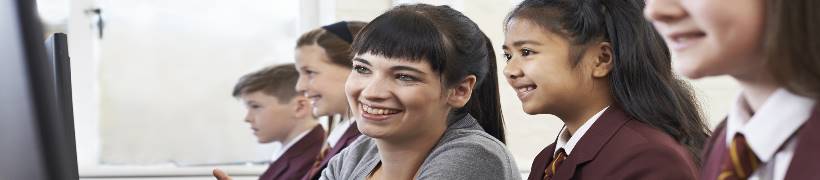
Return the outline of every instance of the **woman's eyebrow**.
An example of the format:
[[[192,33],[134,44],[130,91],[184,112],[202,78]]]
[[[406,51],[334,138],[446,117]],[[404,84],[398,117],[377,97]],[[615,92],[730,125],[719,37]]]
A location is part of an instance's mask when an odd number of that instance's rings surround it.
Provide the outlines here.
[[[354,56],[353,61],[355,61],[368,65],[368,66],[372,66],[371,63],[368,63],[370,62],[360,57],[355,57]]]
[[[415,68],[409,66],[397,65],[398,66],[393,66],[389,69],[392,71],[409,71],[424,75],[425,73],[422,71]]]

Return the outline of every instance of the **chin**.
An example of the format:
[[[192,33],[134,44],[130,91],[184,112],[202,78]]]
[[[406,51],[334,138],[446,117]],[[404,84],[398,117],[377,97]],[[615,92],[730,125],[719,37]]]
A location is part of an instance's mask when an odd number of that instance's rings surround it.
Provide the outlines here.
[[[524,112],[530,115],[544,114],[543,113],[543,107],[538,105],[539,104],[526,103],[522,103],[522,107]]]
[[[275,142],[272,140],[260,139],[259,138],[257,142],[261,144],[265,144]]]
[[[388,134],[384,128],[373,126],[375,125],[359,122],[357,122],[359,131],[364,135],[365,135],[372,138],[379,139],[383,139],[389,136],[388,135]]]
[[[323,109],[318,107],[314,107],[312,112],[314,116],[320,117],[321,116],[328,116],[329,114]]]

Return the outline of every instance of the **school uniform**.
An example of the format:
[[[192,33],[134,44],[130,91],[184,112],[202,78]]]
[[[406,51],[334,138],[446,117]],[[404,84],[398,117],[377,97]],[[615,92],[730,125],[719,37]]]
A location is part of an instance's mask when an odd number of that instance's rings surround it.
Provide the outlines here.
[[[272,157],[273,161],[264,173],[259,179],[262,180],[298,179],[304,176],[309,170],[315,161],[322,148],[325,141],[325,131],[321,125],[317,125],[312,129],[299,135],[291,142],[284,145],[281,151]]]
[[[327,166],[330,161],[330,159],[347,147],[357,138],[361,135],[354,120],[347,120],[347,121],[340,123],[337,127],[328,137],[328,144],[331,148],[326,151],[324,155],[321,156],[321,161],[317,161],[304,177],[300,178],[303,180],[317,180],[321,177],[321,173]]]
[[[547,179],[556,180],[581,179],[695,179],[697,168],[689,152],[673,138],[662,131],[634,119],[623,111],[621,107],[614,105],[602,110],[587,121],[570,137],[568,132],[563,131],[556,142],[543,149],[537,156],[532,165],[528,180],[540,180]]]
[[[720,179],[820,179],[820,154],[820,110],[814,99],[796,95],[782,88],[775,91],[757,111],[752,113],[743,97],[739,96],[731,109],[727,118],[716,129],[713,135],[708,142],[704,151],[704,164],[701,172],[701,179],[707,180]]]

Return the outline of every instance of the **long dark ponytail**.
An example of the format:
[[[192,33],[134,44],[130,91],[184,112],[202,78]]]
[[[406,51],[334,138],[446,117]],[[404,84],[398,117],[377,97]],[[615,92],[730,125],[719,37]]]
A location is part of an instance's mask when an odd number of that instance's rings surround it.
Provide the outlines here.
[[[687,83],[679,79],[672,73],[670,52],[659,34],[642,16],[642,9],[646,4],[641,0],[526,0],[516,7],[507,18],[507,22],[514,18],[530,20],[543,28],[567,37],[573,45],[574,63],[578,64],[579,49],[585,49],[587,45],[602,41],[611,42],[614,53],[614,65],[609,79],[611,86],[610,91],[614,97],[615,103],[621,107],[636,120],[662,130],[687,148],[696,162],[700,162],[699,157],[701,149],[710,133],[705,123],[696,99]]]
[[[464,107],[454,110],[453,114],[459,114],[468,113],[476,118],[479,123],[486,132],[501,141],[505,143],[504,126],[500,103],[498,88],[497,66],[492,44],[487,37],[474,22],[461,13],[447,6],[435,6],[424,4],[414,4],[397,6],[377,17],[367,25],[357,36],[353,44],[353,54],[371,53],[391,58],[428,61],[431,65],[432,69],[440,74],[446,87],[453,87],[469,75],[475,75],[477,79],[471,98]]]

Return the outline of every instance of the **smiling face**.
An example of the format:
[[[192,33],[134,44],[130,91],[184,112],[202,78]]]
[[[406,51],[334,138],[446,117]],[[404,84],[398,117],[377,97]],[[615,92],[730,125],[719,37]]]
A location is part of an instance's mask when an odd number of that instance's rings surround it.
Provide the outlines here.
[[[756,69],[763,66],[762,57],[764,56],[762,43],[764,23],[764,0],[648,0],[644,13],[662,35],[671,49],[675,70],[683,75],[693,78],[726,74],[737,76],[745,76],[760,72]]]
[[[367,136],[379,139],[407,139],[417,137],[425,137],[418,135],[434,131],[443,131],[446,126],[446,117],[452,106],[448,101],[448,96],[443,92],[444,88],[439,75],[431,69],[430,63],[423,60],[414,61],[399,59],[395,59],[366,53],[354,57],[353,71],[348,78],[345,88],[348,99],[360,131]]]
[[[292,128],[294,128],[297,123],[296,103],[301,97],[295,97],[289,102],[280,103],[276,97],[265,94],[259,91],[241,95],[240,100],[245,104],[247,111],[245,118],[245,122],[249,123],[259,143],[268,143],[276,141],[284,141],[288,136]]]
[[[592,80],[582,77],[583,68],[575,68],[570,59],[570,42],[559,35],[550,32],[527,20],[519,20],[514,18],[509,21],[505,35],[505,41],[503,46],[505,58],[509,59],[503,71],[509,84],[513,87],[522,103],[524,111],[529,114],[559,114],[579,104],[579,98],[589,91],[583,91],[585,82],[589,82]]]
[[[296,50],[296,67],[299,73],[299,78],[296,85],[296,90],[303,93],[306,97],[310,99],[313,106],[313,112],[315,116],[323,116],[339,114],[346,114],[348,109],[347,102],[343,88],[347,77],[350,73],[350,69],[342,66],[331,63],[324,49],[316,45],[300,46]]]

